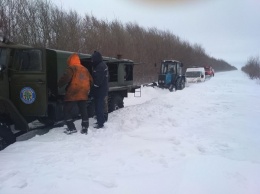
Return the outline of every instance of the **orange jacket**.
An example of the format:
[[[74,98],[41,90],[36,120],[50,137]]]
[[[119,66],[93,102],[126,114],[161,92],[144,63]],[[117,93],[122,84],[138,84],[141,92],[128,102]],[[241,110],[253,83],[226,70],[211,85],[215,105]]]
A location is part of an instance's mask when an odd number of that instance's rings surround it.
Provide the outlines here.
[[[82,65],[81,65],[79,57],[76,53],[74,53],[68,58],[67,62],[68,66],[65,73],[63,75],[59,80],[58,83],[58,87],[61,87],[67,84],[66,88],[66,92],[65,96],[64,101],[72,101],[87,100],[90,89],[93,82],[93,79],[88,70]]]

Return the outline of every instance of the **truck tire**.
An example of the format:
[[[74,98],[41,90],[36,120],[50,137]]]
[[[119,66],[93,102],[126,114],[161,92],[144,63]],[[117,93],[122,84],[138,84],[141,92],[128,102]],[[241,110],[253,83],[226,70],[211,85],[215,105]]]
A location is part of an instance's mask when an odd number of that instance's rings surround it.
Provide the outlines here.
[[[184,79],[180,78],[178,78],[176,84],[176,86],[177,90],[181,90],[185,88],[185,83]]]
[[[8,146],[16,141],[16,137],[15,136],[12,132],[10,128],[5,124],[4,123],[0,123],[0,150],[2,150]]]
[[[46,126],[53,126],[55,123],[55,121],[47,117],[40,117],[39,116],[38,121]]]
[[[123,97],[121,95],[115,94],[117,95],[112,95],[109,97],[108,104],[108,111],[109,113],[114,111],[120,108],[123,108],[124,106]]]

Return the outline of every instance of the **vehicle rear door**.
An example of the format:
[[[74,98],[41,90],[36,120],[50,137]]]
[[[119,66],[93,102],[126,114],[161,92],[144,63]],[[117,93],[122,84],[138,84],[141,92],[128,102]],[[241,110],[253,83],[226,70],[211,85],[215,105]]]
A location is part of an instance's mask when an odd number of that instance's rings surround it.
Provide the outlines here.
[[[23,116],[42,116],[46,115],[47,109],[47,87],[46,72],[45,49],[39,49],[33,48],[27,49],[17,49],[15,50],[12,62],[12,70],[10,73],[10,99],[16,106]]]

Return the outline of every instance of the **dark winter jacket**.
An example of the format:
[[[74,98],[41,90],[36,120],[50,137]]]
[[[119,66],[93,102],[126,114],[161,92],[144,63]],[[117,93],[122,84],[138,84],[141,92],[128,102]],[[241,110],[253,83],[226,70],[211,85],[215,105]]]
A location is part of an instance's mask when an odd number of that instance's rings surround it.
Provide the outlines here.
[[[65,73],[64,72],[63,76],[59,79],[58,84],[59,87],[64,87],[62,86],[67,85],[66,88],[66,93],[64,99],[64,101],[75,101],[86,100],[88,99],[88,95],[93,81],[93,79],[89,72],[85,67],[81,65],[79,57],[76,53],[74,53],[68,58],[67,62],[68,66]]]
[[[93,67],[93,75],[92,73],[93,79],[94,85],[93,85],[91,93],[94,97],[104,97],[108,95],[108,68],[105,62],[103,62],[103,59],[100,53],[96,51],[95,51],[92,56],[91,58]]]

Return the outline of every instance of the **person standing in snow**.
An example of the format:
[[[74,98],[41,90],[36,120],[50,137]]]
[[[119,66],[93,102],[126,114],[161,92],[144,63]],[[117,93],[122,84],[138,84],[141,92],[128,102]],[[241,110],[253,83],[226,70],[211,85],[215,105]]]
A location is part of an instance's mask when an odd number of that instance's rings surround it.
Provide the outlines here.
[[[104,110],[105,104],[105,100],[108,95],[108,68],[106,64],[103,60],[102,56],[98,51],[94,51],[94,52],[91,57],[91,60],[93,68],[93,80],[94,84],[91,93],[95,100],[95,109],[97,120],[97,124],[94,128],[102,128],[104,125],[104,123],[107,119],[107,111],[106,114]]]
[[[87,101],[91,86],[93,82],[93,79],[88,70],[81,63],[79,57],[75,52],[68,58],[67,62],[68,66],[65,72],[59,80],[58,83],[58,88],[62,87],[66,85],[66,93],[64,99],[65,103],[64,104],[64,119],[66,124],[68,128],[65,132],[69,134],[77,132],[76,128],[73,122],[72,116],[73,112],[73,108],[77,105],[79,109],[81,115],[82,121],[81,125],[82,125],[81,134],[87,134],[89,125],[89,121],[87,109]]]

